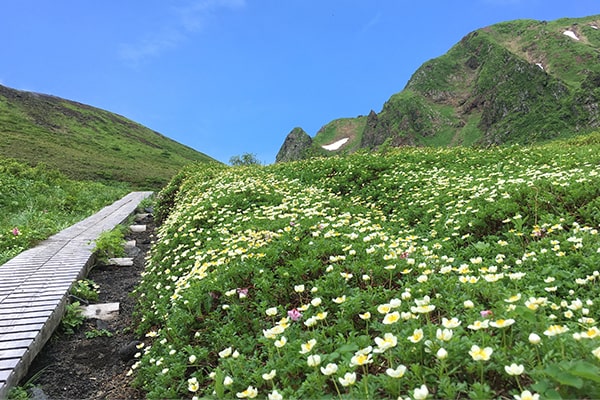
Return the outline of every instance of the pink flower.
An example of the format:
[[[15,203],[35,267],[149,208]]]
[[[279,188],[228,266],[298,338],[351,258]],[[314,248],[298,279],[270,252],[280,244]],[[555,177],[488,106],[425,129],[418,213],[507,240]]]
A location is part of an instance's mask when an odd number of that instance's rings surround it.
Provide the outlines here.
[[[493,315],[493,312],[490,310],[482,310],[484,311],[480,311],[481,316],[484,318],[485,318],[489,317]]]
[[[302,313],[296,308],[295,308],[291,310],[287,311],[288,317],[292,319],[292,321],[297,321],[302,318]]]
[[[16,227],[12,229],[12,234],[15,236],[17,236],[21,234],[18,228]]]

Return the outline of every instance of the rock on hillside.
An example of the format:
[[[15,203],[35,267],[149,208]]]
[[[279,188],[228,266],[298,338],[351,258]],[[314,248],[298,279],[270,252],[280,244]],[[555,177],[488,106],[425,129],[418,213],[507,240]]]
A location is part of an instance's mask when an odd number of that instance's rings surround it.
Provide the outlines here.
[[[312,140],[311,138],[302,128],[296,127],[288,134],[283,144],[276,157],[276,162],[286,162],[299,160],[304,158],[307,151],[311,148]]]

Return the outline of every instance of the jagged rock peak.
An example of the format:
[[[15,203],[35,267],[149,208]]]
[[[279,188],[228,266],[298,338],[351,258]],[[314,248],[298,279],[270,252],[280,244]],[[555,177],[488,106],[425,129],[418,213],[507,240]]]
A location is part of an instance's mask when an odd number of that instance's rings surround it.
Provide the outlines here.
[[[306,153],[310,148],[312,143],[312,139],[301,127],[296,127],[288,134],[283,144],[276,157],[276,163],[294,161],[303,159]]]

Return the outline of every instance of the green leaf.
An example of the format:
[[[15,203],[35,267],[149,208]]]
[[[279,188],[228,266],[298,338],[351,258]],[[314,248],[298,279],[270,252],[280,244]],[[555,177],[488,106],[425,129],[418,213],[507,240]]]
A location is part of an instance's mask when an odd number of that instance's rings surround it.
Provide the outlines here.
[[[224,384],[223,386],[224,375],[223,371],[219,368],[217,368],[215,372],[215,390],[217,397],[217,398],[221,399],[224,398]]]
[[[569,371],[572,375],[586,379],[592,380],[592,381],[600,383],[600,368],[588,362],[582,361],[578,361],[573,363]]]

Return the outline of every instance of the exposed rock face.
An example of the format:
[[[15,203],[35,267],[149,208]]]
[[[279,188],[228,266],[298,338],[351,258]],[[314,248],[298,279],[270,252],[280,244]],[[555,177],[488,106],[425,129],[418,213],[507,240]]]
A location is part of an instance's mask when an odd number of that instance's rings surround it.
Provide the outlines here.
[[[300,160],[304,158],[306,153],[310,148],[312,143],[312,139],[302,128],[296,127],[288,134],[283,144],[276,157],[276,163]]]

